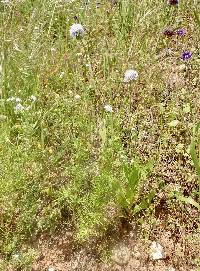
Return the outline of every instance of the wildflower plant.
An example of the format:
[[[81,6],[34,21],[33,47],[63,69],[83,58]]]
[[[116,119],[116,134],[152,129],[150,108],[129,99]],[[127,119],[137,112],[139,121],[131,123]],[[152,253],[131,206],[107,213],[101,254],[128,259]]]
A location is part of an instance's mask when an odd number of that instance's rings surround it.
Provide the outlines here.
[[[158,220],[154,215],[160,195],[161,184],[167,201],[172,229],[177,227],[173,210],[177,210],[179,218],[185,216],[168,196],[168,186],[177,182],[183,191],[190,187],[195,191],[187,201],[194,204],[192,208],[199,205],[196,179],[185,149],[190,139],[190,126],[199,116],[198,73],[198,61],[195,53],[198,48],[198,31],[191,31],[199,26],[199,17],[197,7],[183,1],[163,1],[141,1],[139,5],[126,1],[102,1],[98,8],[95,1],[70,1],[14,1],[10,7],[1,5],[1,38],[2,48],[0,56],[0,178],[0,270],[2,258],[6,263],[4,270],[8,267],[13,270],[29,270],[34,266],[14,266],[11,257],[28,246],[29,237],[45,232],[53,233],[63,225],[72,227],[73,240],[85,241],[95,237],[105,236],[109,228],[118,229],[122,217],[128,222],[127,216],[143,228],[143,220],[151,229]],[[194,151],[198,151],[198,142],[196,141]],[[192,221],[195,215],[191,217],[188,211],[187,216]],[[162,30],[166,25],[173,26],[168,29]],[[192,64],[187,67],[186,61],[190,62],[192,58]],[[185,29],[193,36],[185,35]],[[86,25],[91,31],[87,33]]]
[[[144,209],[147,209],[149,204],[150,204],[153,199],[156,193],[152,190],[144,196],[143,196],[141,202],[140,199],[140,193],[142,193],[143,187],[143,185],[149,174],[151,174],[151,173],[153,169],[154,163],[153,161],[149,161],[146,165],[142,165],[136,160],[130,164],[125,164],[124,167],[124,172],[126,179],[127,182],[124,187],[121,185],[118,186],[118,195],[117,200],[119,205],[127,212],[131,214],[135,214],[139,212]]]
[[[193,206],[199,210],[200,212],[200,154],[198,150],[200,149],[200,123],[198,123],[193,127],[193,131],[191,141],[189,148],[189,152],[191,156],[194,168],[196,172],[197,176],[197,183],[198,189],[192,194],[186,197],[181,191],[177,191],[172,194],[173,197],[174,195],[177,199],[179,201],[187,205],[189,205]]]

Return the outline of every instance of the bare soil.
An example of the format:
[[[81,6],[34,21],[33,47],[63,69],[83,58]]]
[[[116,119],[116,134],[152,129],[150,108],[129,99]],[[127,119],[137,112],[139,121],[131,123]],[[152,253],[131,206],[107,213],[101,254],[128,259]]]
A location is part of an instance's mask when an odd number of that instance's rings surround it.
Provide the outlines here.
[[[47,270],[51,267],[55,269],[55,271],[69,271],[73,270],[82,271],[80,270],[95,271],[99,270],[106,271],[118,271],[122,270],[127,271],[181,271],[196,271],[198,267],[198,263],[197,261],[200,256],[200,233],[188,232],[182,227],[176,230],[176,234],[170,230],[163,230],[162,226],[155,228],[150,237],[141,239],[140,234],[133,229],[124,231],[123,234],[116,233],[116,238],[110,235],[109,239],[84,245],[83,247],[75,247],[72,233],[65,230],[59,232],[53,236],[43,236],[36,242],[35,247],[38,251],[38,257],[32,268],[33,271],[40,271]],[[165,257],[160,260],[152,260],[151,255],[150,246],[152,241],[156,241],[163,246],[165,253]]]

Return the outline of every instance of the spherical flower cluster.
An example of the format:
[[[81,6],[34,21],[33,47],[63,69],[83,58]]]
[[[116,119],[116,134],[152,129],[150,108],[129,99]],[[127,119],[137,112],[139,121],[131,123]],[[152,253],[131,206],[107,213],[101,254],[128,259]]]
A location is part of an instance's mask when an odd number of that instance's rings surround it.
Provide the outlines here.
[[[129,82],[133,80],[136,80],[138,77],[138,72],[136,70],[130,69],[131,70],[127,70],[124,75],[124,82]]]
[[[184,29],[178,29],[176,32],[177,35],[180,36],[184,36],[186,34],[186,30]]]
[[[104,109],[108,112],[112,113],[113,111],[112,106],[108,104],[104,106]]]
[[[181,56],[181,57],[183,60],[187,60],[191,58],[192,56],[192,52],[188,51],[184,51]]]
[[[70,29],[70,35],[72,38],[76,38],[83,37],[85,31],[84,30],[83,26],[80,24],[73,24]]]

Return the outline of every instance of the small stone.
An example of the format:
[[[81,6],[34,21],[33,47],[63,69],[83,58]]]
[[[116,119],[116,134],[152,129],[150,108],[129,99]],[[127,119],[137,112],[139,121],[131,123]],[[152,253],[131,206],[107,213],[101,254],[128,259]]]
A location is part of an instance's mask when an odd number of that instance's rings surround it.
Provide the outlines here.
[[[150,247],[151,249],[151,253],[150,255],[153,260],[159,260],[165,258],[165,255],[163,247],[158,243],[154,241],[153,241]]]
[[[49,267],[48,270],[49,271],[55,271],[57,270],[53,267]]]
[[[114,248],[113,252],[112,253],[112,258],[118,265],[122,266],[128,264],[129,260],[130,260],[131,254],[129,248],[122,244]]]

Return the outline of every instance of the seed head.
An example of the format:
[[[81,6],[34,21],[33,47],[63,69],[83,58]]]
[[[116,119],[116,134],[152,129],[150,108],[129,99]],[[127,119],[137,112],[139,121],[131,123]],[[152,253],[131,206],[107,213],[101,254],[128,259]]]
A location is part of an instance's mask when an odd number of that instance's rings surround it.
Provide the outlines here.
[[[178,5],[179,1],[177,0],[170,0],[168,1],[170,5]]]
[[[175,33],[174,30],[170,29],[165,29],[163,32],[164,35],[168,37],[172,37]]]

